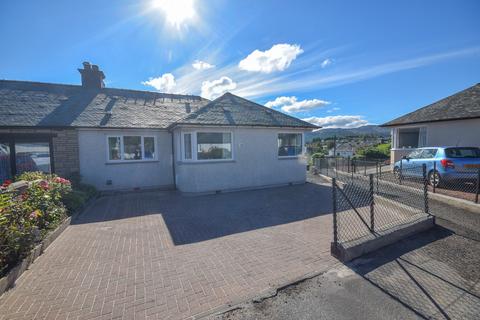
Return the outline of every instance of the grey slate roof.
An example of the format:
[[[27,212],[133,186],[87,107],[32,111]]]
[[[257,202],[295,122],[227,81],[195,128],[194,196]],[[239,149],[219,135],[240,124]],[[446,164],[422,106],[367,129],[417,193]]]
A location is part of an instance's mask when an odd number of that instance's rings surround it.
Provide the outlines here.
[[[393,120],[382,125],[383,127],[422,123],[429,122],[455,120],[476,118],[480,118],[480,83],[448,97],[410,113]]]
[[[198,96],[159,93],[155,92],[108,88],[96,89],[88,89],[81,86],[21,81],[0,80],[0,127],[84,127],[107,128],[156,128],[165,129],[173,126],[178,123],[208,125],[253,126],[278,127],[313,128],[317,127],[301,120],[270,109],[250,101],[228,93],[211,102]],[[191,112],[188,114],[186,103],[190,105]]]
[[[165,128],[186,115],[186,103],[190,103],[192,112],[205,105],[210,101],[197,96],[167,94],[154,92],[107,88],[97,89],[88,89],[78,85],[71,85],[18,81],[0,80],[0,126],[17,127],[93,127],[116,128]]]
[[[227,93],[222,96],[214,100],[203,107],[176,122],[173,126],[178,125],[203,125],[226,126],[250,126],[273,127],[280,127],[303,128],[313,129],[318,127],[312,124],[271,109],[248,100],[229,93]]]

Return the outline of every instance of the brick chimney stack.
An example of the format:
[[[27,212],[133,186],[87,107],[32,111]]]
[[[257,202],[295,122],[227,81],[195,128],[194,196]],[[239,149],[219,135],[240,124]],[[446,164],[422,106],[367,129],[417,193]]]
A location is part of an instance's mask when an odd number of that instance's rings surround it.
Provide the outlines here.
[[[100,68],[96,65],[92,65],[88,62],[83,62],[83,69],[78,69],[81,75],[82,86],[86,88],[93,88],[100,89],[105,87],[103,80],[106,78],[103,72],[98,69]]]

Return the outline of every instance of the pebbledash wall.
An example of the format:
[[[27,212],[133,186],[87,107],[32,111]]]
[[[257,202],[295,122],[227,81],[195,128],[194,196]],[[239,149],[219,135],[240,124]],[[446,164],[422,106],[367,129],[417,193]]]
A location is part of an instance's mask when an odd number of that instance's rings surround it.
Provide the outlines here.
[[[277,185],[304,183],[306,179],[306,160],[303,156],[286,158],[278,157],[278,133],[303,133],[305,130],[270,128],[243,128],[239,127],[229,128],[220,128],[216,127],[210,128],[200,127],[202,128],[178,128],[174,130],[176,186],[181,192],[212,192],[220,190],[234,190]],[[181,147],[181,132],[220,131],[233,132],[233,160],[209,162],[205,161],[195,162],[182,160]]]
[[[78,129],[80,156],[80,172],[85,183],[94,185],[97,189],[105,191],[110,190],[130,190],[136,188],[173,188],[172,141],[171,134],[167,131],[158,130],[128,129],[117,130],[101,129]],[[107,144],[107,136],[132,135],[155,136],[155,145],[156,159],[146,161],[112,162],[108,161]]]
[[[78,135],[76,129],[26,129],[18,129],[1,129],[0,134],[17,134],[32,136],[34,139],[40,135],[51,135],[52,137],[53,151],[54,161],[53,161],[55,173],[61,176],[66,177],[73,173],[78,173],[80,169],[79,164],[79,152]],[[28,137],[24,139],[28,141]]]

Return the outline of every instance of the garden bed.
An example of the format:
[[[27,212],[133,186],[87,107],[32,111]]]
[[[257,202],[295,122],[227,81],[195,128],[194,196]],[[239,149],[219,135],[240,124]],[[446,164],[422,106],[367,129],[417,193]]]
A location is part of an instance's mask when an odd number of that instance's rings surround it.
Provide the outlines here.
[[[0,189],[0,294],[12,286],[18,278],[28,267],[63,231],[70,223],[72,215],[80,212],[96,195],[96,190],[90,186],[81,184],[78,177],[74,177],[71,181],[54,175],[37,172],[31,172],[20,175],[15,182],[5,181]]]

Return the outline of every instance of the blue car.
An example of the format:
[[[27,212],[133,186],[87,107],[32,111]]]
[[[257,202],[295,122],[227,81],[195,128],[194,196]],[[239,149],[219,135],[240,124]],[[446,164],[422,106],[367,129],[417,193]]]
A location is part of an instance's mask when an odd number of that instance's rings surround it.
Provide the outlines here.
[[[476,181],[480,167],[480,148],[474,147],[426,147],[416,149],[407,156],[403,157],[400,161],[395,162],[394,167],[394,172],[397,177],[416,177],[421,178],[423,174],[422,170],[418,170],[419,167],[426,163],[427,176],[429,183],[433,186],[441,186],[449,182],[467,182]]]

